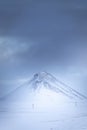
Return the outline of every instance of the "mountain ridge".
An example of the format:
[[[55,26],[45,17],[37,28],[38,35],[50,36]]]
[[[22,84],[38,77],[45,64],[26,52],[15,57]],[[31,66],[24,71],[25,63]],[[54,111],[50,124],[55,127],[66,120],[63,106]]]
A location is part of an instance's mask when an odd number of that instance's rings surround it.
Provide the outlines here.
[[[3,100],[9,97],[14,95],[16,92],[16,96],[18,92],[19,95],[17,96],[20,97],[21,90],[22,91],[24,92],[25,90],[25,94],[27,93],[28,95],[28,90],[30,94],[33,90],[33,92],[38,91],[43,88],[45,88],[49,90],[53,91],[59,94],[60,93],[67,97],[71,99],[77,98],[82,100],[87,99],[87,97],[74,89],[64,83],[56,78],[52,75],[51,74],[44,71],[42,72],[41,72],[34,74],[34,76],[30,79],[32,80],[29,80],[20,86],[18,87],[8,94],[1,98],[1,100]]]

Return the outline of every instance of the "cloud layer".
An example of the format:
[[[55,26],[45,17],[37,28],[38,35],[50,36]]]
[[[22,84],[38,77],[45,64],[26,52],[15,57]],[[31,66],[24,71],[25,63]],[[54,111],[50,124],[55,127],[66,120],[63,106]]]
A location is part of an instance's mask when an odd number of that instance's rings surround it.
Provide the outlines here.
[[[0,3],[0,79],[14,78],[19,76],[28,75],[36,72],[39,71],[45,70],[57,74],[59,73],[63,75],[65,74],[70,76],[71,75],[75,76],[79,74],[83,81],[87,75],[87,71],[86,73],[87,67],[87,32],[87,1],[85,0],[61,0],[25,0],[8,0],[8,2],[5,0],[1,0]]]

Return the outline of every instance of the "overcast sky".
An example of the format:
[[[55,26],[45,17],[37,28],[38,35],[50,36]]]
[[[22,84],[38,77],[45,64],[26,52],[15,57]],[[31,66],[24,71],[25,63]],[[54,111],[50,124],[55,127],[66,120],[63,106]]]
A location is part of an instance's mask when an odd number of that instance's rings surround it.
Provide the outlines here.
[[[87,84],[86,80],[87,76],[87,0],[0,0],[0,82],[7,80],[13,80],[19,78],[23,78],[29,75],[30,77],[34,73],[45,70],[57,76],[57,75],[62,77],[66,76],[68,80],[72,79],[79,80],[79,84],[84,84],[85,87],[87,91]],[[71,80],[70,82],[72,81],[73,82],[75,80]]]

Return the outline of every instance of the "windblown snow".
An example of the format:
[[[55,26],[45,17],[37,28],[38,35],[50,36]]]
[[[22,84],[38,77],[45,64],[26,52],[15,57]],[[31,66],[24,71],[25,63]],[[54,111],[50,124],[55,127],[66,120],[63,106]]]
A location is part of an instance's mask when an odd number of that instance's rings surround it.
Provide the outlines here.
[[[75,90],[50,74],[46,72],[42,72],[35,74],[31,79],[25,82],[25,83],[18,87],[14,90],[0,99],[0,126],[1,130],[49,130],[83,130],[83,129],[87,130],[87,111],[86,113],[87,105],[87,97],[83,94]]]

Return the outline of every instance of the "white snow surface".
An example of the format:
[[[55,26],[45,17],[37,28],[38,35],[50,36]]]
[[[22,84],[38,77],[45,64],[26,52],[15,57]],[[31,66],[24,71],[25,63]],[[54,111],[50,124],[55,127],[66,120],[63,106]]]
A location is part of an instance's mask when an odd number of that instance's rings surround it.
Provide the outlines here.
[[[0,99],[0,130],[87,130],[87,99],[84,95],[80,93],[68,86],[63,83],[50,74],[49,74],[45,72],[42,72],[35,74],[31,80],[25,83],[5,96]]]

